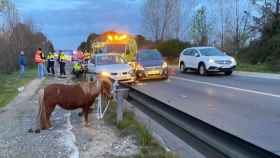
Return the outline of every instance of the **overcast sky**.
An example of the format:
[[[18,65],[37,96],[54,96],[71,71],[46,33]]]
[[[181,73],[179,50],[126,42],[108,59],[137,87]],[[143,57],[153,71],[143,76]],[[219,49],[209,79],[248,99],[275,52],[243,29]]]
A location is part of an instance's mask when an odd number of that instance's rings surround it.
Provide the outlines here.
[[[129,32],[135,34],[143,33],[143,29],[141,27],[141,11],[143,0],[13,0],[18,8],[20,15],[23,20],[32,19],[39,30],[45,33],[57,49],[76,49],[81,42],[84,41],[91,32],[100,33],[110,30],[116,30]],[[218,23],[217,18],[219,18],[218,13],[220,7],[216,0],[182,0],[182,4],[184,9],[183,14],[184,14],[181,37],[182,39],[189,40],[188,27],[191,21],[194,11],[201,6],[206,6],[209,16],[208,20],[213,22]],[[250,0],[240,0],[242,8],[248,8],[247,4]],[[230,7],[224,7],[229,9],[229,10],[225,13],[235,11],[231,9],[231,3],[226,3]],[[240,13],[243,14],[244,10],[240,8]],[[235,1],[229,0],[229,2],[233,2]]]
[[[141,33],[140,21],[141,21],[140,13],[142,2],[142,0],[14,0],[16,5],[23,20],[31,18],[39,29],[41,31],[45,33],[58,49],[75,49],[79,45],[81,41],[85,40],[88,34],[92,32],[100,33],[104,31],[113,29],[117,30],[126,31],[133,33]]]

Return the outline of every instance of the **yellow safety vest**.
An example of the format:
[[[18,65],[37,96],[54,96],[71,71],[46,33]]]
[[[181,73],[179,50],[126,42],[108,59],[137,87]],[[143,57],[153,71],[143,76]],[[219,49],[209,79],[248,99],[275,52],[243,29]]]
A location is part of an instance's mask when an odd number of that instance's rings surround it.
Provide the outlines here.
[[[74,66],[73,66],[75,71],[80,71],[81,69],[81,64],[79,63],[75,63]]]
[[[62,54],[64,53],[60,54],[60,60],[61,62],[65,62],[66,60],[66,58],[64,54]]]
[[[55,57],[54,54],[50,53],[49,53],[47,57],[48,60],[53,61],[54,61]]]

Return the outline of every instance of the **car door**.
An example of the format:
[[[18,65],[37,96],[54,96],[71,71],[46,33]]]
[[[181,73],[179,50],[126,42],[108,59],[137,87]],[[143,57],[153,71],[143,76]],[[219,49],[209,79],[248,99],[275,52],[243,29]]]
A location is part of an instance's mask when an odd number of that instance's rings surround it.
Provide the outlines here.
[[[195,57],[196,59],[195,54],[195,50],[193,49],[189,49],[188,56],[188,60],[189,64],[188,62],[189,66],[188,67],[192,68],[196,68],[195,65],[195,59],[196,61]]]
[[[184,51],[182,55],[183,61],[185,65],[185,67],[189,67],[187,68],[191,67],[191,63],[190,59],[191,61],[190,57],[191,49],[188,49],[184,50]]]
[[[194,49],[192,51],[192,68],[198,68],[198,64],[200,61],[200,52],[199,54],[198,50]]]

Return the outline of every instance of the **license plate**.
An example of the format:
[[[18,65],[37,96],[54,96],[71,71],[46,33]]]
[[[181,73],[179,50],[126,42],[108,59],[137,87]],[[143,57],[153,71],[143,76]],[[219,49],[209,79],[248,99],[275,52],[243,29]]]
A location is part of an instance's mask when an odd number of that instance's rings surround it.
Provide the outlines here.
[[[151,75],[159,74],[160,72],[157,70],[151,70],[153,71],[148,71],[148,74]]]

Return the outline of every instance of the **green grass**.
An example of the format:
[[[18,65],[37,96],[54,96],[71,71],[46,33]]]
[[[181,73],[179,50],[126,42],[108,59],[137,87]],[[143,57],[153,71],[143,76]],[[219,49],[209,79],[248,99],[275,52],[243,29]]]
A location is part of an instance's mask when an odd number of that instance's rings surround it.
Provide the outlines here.
[[[23,79],[19,79],[19,72],[14,72],[10,74],[0,74],[0,108],[5,106],[18,95],[18,88],[26,84],[31,80],[35,78],[37,73],[36,69],[32,68],[34,69],[28,69],[25,71],[25,75]]]
[[[258,64],[254,65],[250,64],[239,63],[237,66],[236,70],[241,71],[255,72],[270,73],[280,73],[279,71],[277,72],[278,71],[273,71],[270,66],[263,64]]]
[[[174,153],[170,152],[168,152],[154,139],[150,133],[143,124],[139,123],[135,118],[133,113],[126,110],[124,111],[123,120],[117,124],[116,119],[116,115],[115,111],[116,107],[116,103],[112,103],[112,105],[110,111],[108,115],[106,115],[105,120],[117,126],[117,127],[120,131],[122,135],[128,135],[133,134],[137,136],[137,140],[140,147],[140,152],[136,155],[133,157],[142,158],[148,158],[152,157],[159,158],[175,158],[177,157]]]

